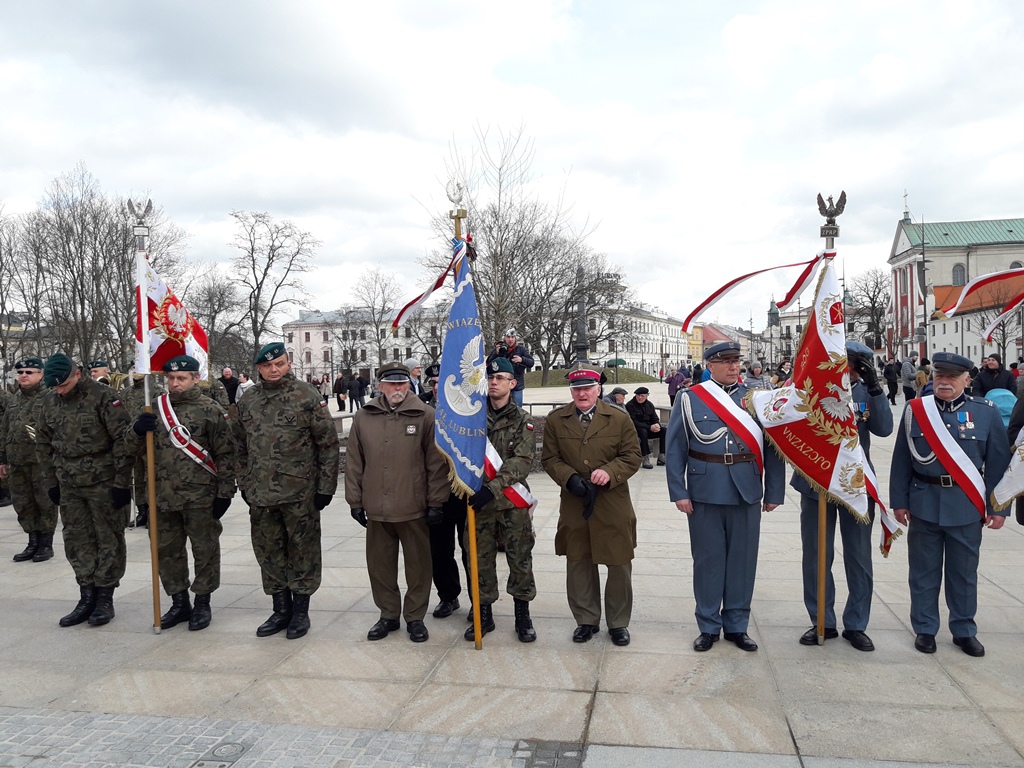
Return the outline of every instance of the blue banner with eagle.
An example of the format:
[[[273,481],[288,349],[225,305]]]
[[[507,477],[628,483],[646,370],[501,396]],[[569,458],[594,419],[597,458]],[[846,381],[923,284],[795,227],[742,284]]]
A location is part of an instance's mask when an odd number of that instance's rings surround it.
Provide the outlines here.
[[[453,238],[454,298],[445,332],[437,391],[435,442],[450,466],[449,478],[457,495],[465,497],[478,491],[482,485],[487,441],[487,390],[484,343],[465,240]]]

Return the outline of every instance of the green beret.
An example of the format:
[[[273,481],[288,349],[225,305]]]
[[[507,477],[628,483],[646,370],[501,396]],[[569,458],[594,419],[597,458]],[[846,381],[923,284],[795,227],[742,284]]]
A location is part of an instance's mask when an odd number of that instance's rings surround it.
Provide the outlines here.
[[[511,362],[506,358],[502,356],[494,358],[487,366],[487,375],[498,373],[507,373],[514,376],[515,372]]]
[[[41,359],[36,357],[29,357],[17,361],[13,364],[15,369],[36,369],[43,370],[43,363]]]
[[[286,355],[286,350],[283,342],[273,342],[263,346],[253,361],[256,364],[266,363]]]
[[[75,365],[70,358],[62,353],[56,353],[48,358],[43,369],[44,375],[44,383],[49,387],[53,387],[64,383],[71,376],[75,369]]]
[[[108,361],[99,359],[88,362],[88,367],[89,369],[104,367],[109,367]]]
[[[188,355],[181,355],[168,360],[161,369],[165,372],[192,372],[197,373],[200,369],[198,360]]]

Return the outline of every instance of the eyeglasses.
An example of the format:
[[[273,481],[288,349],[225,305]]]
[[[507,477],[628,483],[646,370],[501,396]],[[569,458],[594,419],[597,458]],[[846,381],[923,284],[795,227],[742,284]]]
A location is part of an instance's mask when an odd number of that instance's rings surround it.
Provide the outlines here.
[[[489,380],[495,379],[496,380],[512,381],[516,379],[513,377],[506,376],[494,374],[490,374],[485,377]]]
[[[25,370],[17,370],[17,375],[31,375],[37,373],[41,373],[41,371],[37,369],[29,369]]]

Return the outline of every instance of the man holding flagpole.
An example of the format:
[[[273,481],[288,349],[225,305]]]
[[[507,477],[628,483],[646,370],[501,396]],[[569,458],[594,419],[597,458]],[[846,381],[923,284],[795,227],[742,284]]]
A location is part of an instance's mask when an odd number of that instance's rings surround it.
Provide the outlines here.
[[[998,409],[988,401],[963,394],[970,378],[971,360],[958,354],[938,351],[932,355],[934,395],[909,400],[897,433],[890,472],[890,505],[899,523],[909,525],[908,538],[909,577],[912,626],[916,634],[915,648],[922,653],[934,653],[940,621],[938,599],[944,576],[950,629],[954,643],[967,655],[981,657],[986,651],[976,636],[977,576],[983,528],[1002,528],[1007,510],[995,511],[992,506],[992,493],[1011,461],[1008,439]]]
[[[671,501],[688,517],[693,565],[693,583],[696,605],[695,615],[700,633],[693,645],[697,652],[709,651],[724,629],[724,637],[743,651],[756,651],[758,647],[747,633],[756,570],[761,513],[771,511],[785,500],[785,471],[783,462],[766,441],[761,428],[742,406],[748,389],[740,383],[740,344],[729,340],[710,347],[704,356],[711,379],[677,395],[667,434],[667,477]]]

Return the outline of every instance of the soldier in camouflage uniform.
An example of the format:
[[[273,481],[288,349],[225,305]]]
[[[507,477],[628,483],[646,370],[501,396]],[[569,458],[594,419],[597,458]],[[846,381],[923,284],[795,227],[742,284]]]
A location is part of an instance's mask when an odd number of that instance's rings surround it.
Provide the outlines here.
[[[283,343],[265,344],[254,361],[263,380],[237,402],[239,417],[233,421],[239,455],[238,482],[244,498],[249,505],[253,548],[261,568],[264,592],[273,597],[273,613],[257,630],[257,637],[269,636],[286,628],[289,640],[306,635],[310,625],[308,613],[310,596],[320,587],[322,567],[320,515],[336,491],[339,462],[339,444],[336,427],[318,391],[294,377]]]
[[[229,396],[225,387],[219,380],[202,380],[199,385],[203,394],[212,399],[223,408],[229,410]]]
[[[146,478],[146,459],[144,454],[135,458],[133,469],[133,496],[137,509],[137,513],[134,520],[134,526],[138,528],[148,528],[149,512],[148,490]],[[127,388],[121,393],[126,407],[133,421],[145,411],[145,376],[141,374],[133,374],[131,386]],[[152,376],[150,382],[151,401],[164,392],[164,386],[159,376]],[[127,521],[128,527],[132,526],[132,516],[129,508]]]
[[[536,638],[529,610],[529,602],[536,597],[536,586],[532,566],[532,551],[535,539],[532,521],[532,509],[519,507],[504,495],[504,490],[516,483],[524,483],[532,468],[535,450],[533,427],[527,412],[517,406],[511,395],[516,383],[514,368],[508,359],[496,356],[487,366],[488,397],[488,439],[503,461],[501,469],[469,499],[476,513],[477,554],[480,596],[481,627],[484,634],[495,629],[491,605],[499,598],[496,562],[498,551],[498,535],[503,535],[509,572],[506,589],[514,601],[516,634],[521,642],[533,642]],[[469,626],[464,635],[466,640],[475,640],[474,628]]]
[[[112,389],[85,376],[66,355],[57,352],[44,365],[44,383],[55,391],[45,395],[37,429],[37,458],[42,468],[43,483],[52,502],[60,505],[65,551],[80,587],[80,600],[72,612],[60,619],[60,626],[72,626],[86,621],[95,626],[106,624],[114,617],[113,593],[126,569],[126,549],[124,533],[124,508],[131,501],[130,480],[132,460],[122,436],[132,422],[126,408]]]
[[[36,453],[36,430],[45,393],[43,383],[43,362],[38,358],[28,358],[16,362],[15,367],[18,372],[19,391],[13,396],[13,404],[4,413],[0,427],[0,477],[9,478],[12,496],[19,522],[29,537],[28,547],[13,557],[14,562],[28,561],[43,562],[53,557],[52,547],[57,517],[57,508],[47,495]]]
[[[0,385],[0,419],[2,419],[7,410],[14,404],[14,398],[5,385]],[[12,503],[9,481],[6,477],[0,477],[0,507],[10,506]]]
[[[172,598],[172,605],[160,621],[161,629],[168,629],[188,619],[190,630],[204,630],[211,622],[210,594],[220,585],[220,520],[230,505],[235,488],[234,476],[235,460],[233,442],[226,411],[201,392],[197,385],[200,376],[199,361],[184,355],[169,360],[163,367],[169,392],[167,396],[174,419],[165,418],[165,407],[158,400],[154,406],[155,413],[141,413],[125,436],[129,449],[138,457],[146,454],[146,432],[154,432],[155,470],[157,497],[159,570],[164,589]],[[194,610],[190,603],[188,592],[190,586],[186,540],[191,544],[196,573],[190,587],[196,595]],[[202,450],[209,456],[209,463],[202,460]],[[188,437],[179,427],[186,428]]]

